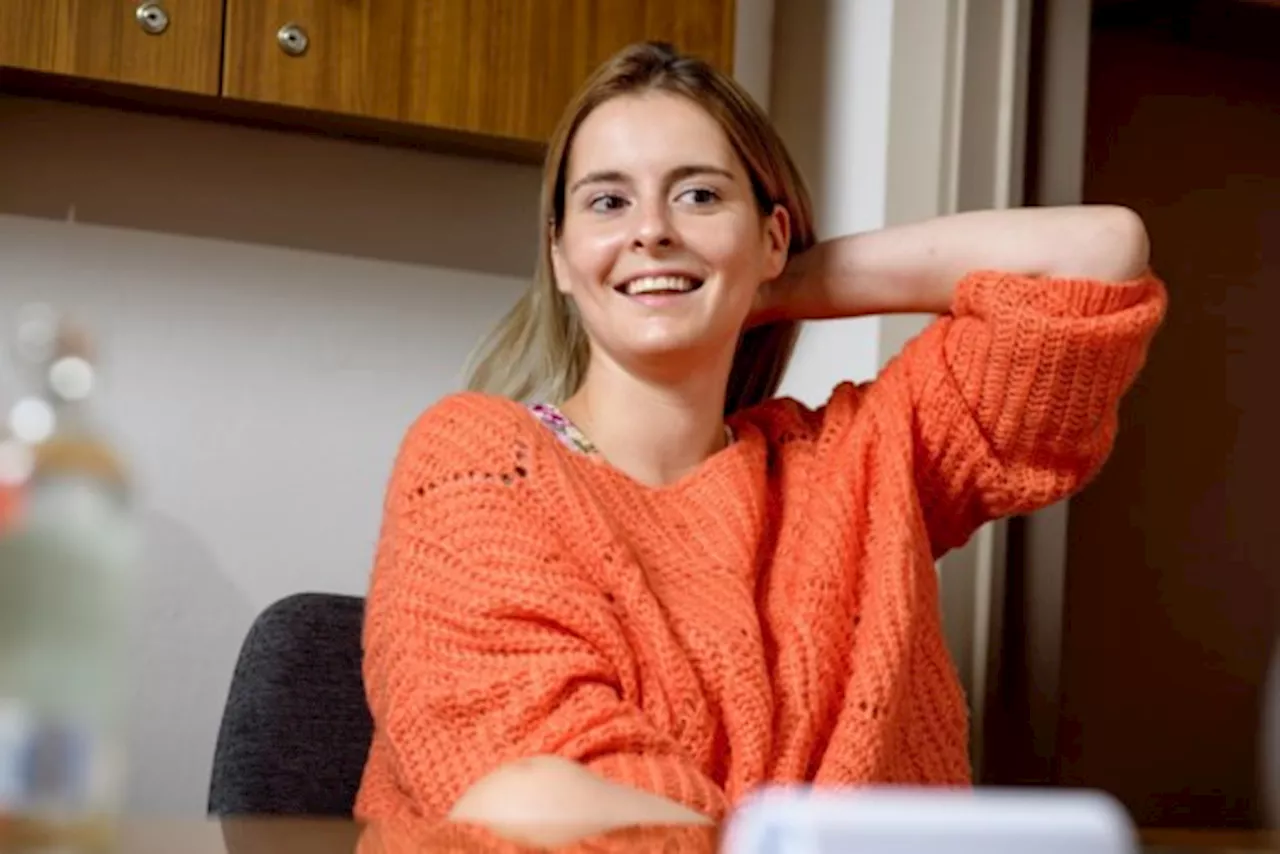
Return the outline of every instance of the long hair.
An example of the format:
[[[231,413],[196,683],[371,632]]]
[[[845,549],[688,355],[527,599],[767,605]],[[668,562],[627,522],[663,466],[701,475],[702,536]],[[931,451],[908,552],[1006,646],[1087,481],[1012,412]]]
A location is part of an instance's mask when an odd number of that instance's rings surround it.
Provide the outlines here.
[[[595,108],[615,97],[660,91],[682,96],[699,105],[721,125],[748,173],[754,197],[762,216],[780,205],[786,209],[791,223],[789,258],[812,246],[815,239],[811,205],[807,190],[786,149],[764,112],[734,80],[696,57],[682,56],[664,43],[641,43],[625,48],[600,67],[577,93],[553,134],[545,162],[540,207],[541,223],[536,274],[527,291],[481,344],[472,361],[467,387],[523,401],[542,400],[559,404],[576,392],[585,376],[590,354],[587,335],[572,301],[557,289],[551,261],[551,244],[563,225],[568,154],[577,129]],[[748,328],[739,339],[727,387],[726,415],[762,401],[774,395],[794,347],[799,326],[792,321]]]

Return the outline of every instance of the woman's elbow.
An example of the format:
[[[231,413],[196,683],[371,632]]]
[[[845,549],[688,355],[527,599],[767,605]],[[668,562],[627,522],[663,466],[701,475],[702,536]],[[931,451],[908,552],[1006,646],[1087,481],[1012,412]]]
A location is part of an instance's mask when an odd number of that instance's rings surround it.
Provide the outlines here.
[[[1084,229],[1083,244],[1080,260],[1092,267],[1087,272],[1088,277],[1114,282],[1128,282],[1142,275],[1151,263],[1151,238],[1147,233],[1147,226],[1136,212],[1120,205],[1095,205],[1087,207],[1091,221]]]
[[[1116,271],[1115,278],[1121,281],[1131,280],[1143,274],[1149,268],[1150,254],[1150,239],[1145,223],[1136,212],[1126,207],[1114,206],[1109,209],[1109,221],[1107,227],[1111,240],[1115,245],[1116,261]]]
[[[1076,210],[1080,217],[1076,240],[1064,240],[1059,245],[1065,252],[1065,257],[1061,258],[1057,274],[1070,277],[1090,278],[1118,283],[1132,280],[1140,276],[1148,269],[1150,256],[1150,242],[1145,223],[1135,211],[1121,205],[1089,205]]]

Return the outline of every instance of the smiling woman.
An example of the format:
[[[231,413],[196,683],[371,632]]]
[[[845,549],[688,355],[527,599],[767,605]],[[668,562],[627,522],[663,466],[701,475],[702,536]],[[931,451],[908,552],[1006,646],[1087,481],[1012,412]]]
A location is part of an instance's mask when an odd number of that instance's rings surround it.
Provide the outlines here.
[[[789,247],[790,217],[782,205],[761,211],[742,163],[718,122],[689,98],[660,91],[615,98],[594,110],[579,127],[566,169],[569,182],[560,232],[551,249],[556,285],[575,305],[590,336],[592,355],[581,391],[628,381],[669,387],[691,379],[707,385],[687,392],[714,400],[725,395],[724,379],[737,351],[738,338],[753,307],[759,283],[776,278],[784,267]],[[717,366],[721,370],[688,372],[690,363]],[[565,411],[583,410],[577,398],[569,399]]]
[[[577,265],[609,263],[606,254],[635,239],[656,241],[656,252],[643,267],[621,258],[634,269],[589,270],[628,290],[658,287],[689,288],[683,281],[706,282],[688,274],[717,259],[698,257],[699,246],[680,244],[690,224],[704,222],[700,231],[723,243],[725,224],[736,224],[738,241],[747,222],[757,256],[769,239],[783,258],[800,254],[815,242],[811,206],[802,179],[763,111],[730,79],[695,58],[678,56],[663,46],[643,45],[620,53],[602,67],[577,96],[551,140],[544,173],[540,257],[534,284],[487,341],[473,370],[471,387],[519,399],[542,398],[561,404],[579,389],[588,370],[590,346],[577,299],[586,284]],[[774,392],[795,341],[795,324],[781,323],[748,332],[735,360],[728,388],[715,391],[730,411],[760,402]],[[735,283],[738,297],[752,296],[761,278],[726,269],[717,286],[721,296]],[[619,277],[641,278],[671,272],[679,283],[626,285]],[[667,232],[656,236],[628,232],[640,216],[642,228]]]
[[[980,212],[814,244],[805,188],[768,120],[730,78],[658,44],[627,48],[594,75],[565,116],[545,163],[541,260],[530,289],[481,350],[471,387],[428,408],[406,435],[392,475],[367,606],[364,674],[376,731],[356,810],[362,818],[452,816],[535,842],[563,841],[633,824],[718,821],[756,787],[770,783],[965,785],[969,780],[965,703],[941,635],[934,561],[991,518],[1033,510],[1073,493],[1098,471],[1114,442],[1118,401],[1134,379],[1165,309],[1165,288],[1147,271],[1146,229],[1129,210],[1105,207]],[[871,384],[841,384],[817,410],[772,398],[801,320],[903,311],[942,314]]]
[[[708,112],[686,97],[659,91],[614,98],[594,110],[579,126],[566,169],[569,184],[559,234],[550,247],[556,286],[578,313],[591,345],[582,385],[561,406],[566,416],[594,433],[601,427],[591,413],[616,409],[608,399],[645,401],[657,389],[662,398],[718,402],[722,412],[728,387],[725,380],[738,353],[752,360],[754,350],[737,348],[761,282],[777,278],[785,265],[790,241],[790,216],[783,205],[762,210],[752,191],[750,178],[721,126]],[[663,478],[621,447],[602,446],[611,459],[645,481]],[[674,461],[688,470],[697,464],[709,446],[703,441],[687,445],[687,459]],[[764,370],[771,378],[779,375],[786,352],[780,347]],[[715,443],[722,434],[719,424],[708,423],[699,438]],[[601,434],[606,443],[612,437],[606,427]],[[737,400],[734,407],[758,401]]]

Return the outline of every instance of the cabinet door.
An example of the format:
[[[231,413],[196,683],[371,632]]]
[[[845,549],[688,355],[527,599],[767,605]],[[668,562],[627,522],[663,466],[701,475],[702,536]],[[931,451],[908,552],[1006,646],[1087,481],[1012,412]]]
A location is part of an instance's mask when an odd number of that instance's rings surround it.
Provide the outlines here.
[[[0,65],[161,88],[217,95],[222,47],[223,0],[160,0],[152,3],[129,0],[0,0]]]
[[[517,139],[544,141],[576,88],[600,62],[630,42],[653,39],[668,41],[725,69],[731,68],[734,0],[227,0],[227,45],[222,94],[232,97],[385,119]],[[306,36],[306,50],[299,53],[300,39],[278,41],[279,29],[293,23]]]

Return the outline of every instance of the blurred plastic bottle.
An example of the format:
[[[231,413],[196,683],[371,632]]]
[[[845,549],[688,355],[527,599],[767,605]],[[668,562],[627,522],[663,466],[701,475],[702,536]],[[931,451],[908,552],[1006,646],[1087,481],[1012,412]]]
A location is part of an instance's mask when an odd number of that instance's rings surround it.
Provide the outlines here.
[[[88,335],[43,309],[25,313],[17,331],[17,363],[27,381],[6,412],[7,435],[0,436],[0,479],[9,483],[6,515],[0,526],[0,851],[13,842],[36,850],[91,851],[109,847],[124,788],[124,703],[127,698],[124,644],[138,541],[126,468],[92,416],[96,373]]]

